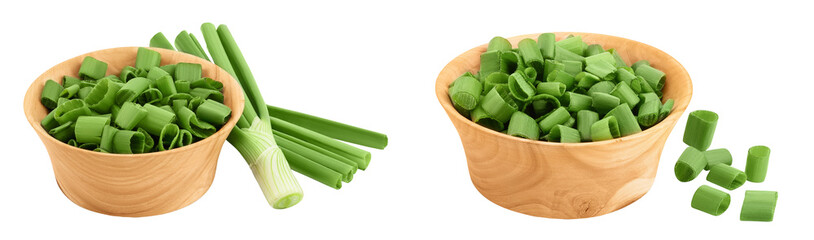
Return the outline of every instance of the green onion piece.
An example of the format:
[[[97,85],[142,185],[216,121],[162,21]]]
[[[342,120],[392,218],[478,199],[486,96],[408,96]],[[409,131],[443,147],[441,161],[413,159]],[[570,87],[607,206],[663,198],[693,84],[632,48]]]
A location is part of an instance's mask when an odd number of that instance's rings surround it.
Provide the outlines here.
[[[79,85],[75,85],[65,88],[60,92],[59,97],[69,98],[73,98],[75,94],[79,91],[80,87]]]
[[[227,122],[231,115],[231,109],[227,106],[214,100],[208,99],[198,106],[196,110],[196,114],[201,120],[205,121],[214,125],[221,126]]]
[[[152,152],[154,148],[155,150],[155,141],[151,135],[142,128],[138,128],[137,131],[138,132],[142,133],[145,137],[145,142],[144,147],[142,153],[145,153]]]
[[[555,55],[555,50],[556,44],[555,35],[552,33],[543,33],[538,36],[538,41],[537,41],[540,51],[541,49],[542,56],[546,59],[554,59]]]
[[[180,128],[175,124],[166,124],[162,129],[159,135],[159,140],[157,146],[158,150],[161,151],[170,150],[176,147],[178,143],[180,136]]]
[[[592,56],[598,54],[605,52],[604,48],[601,45],[597,44],[591,44],[587,46],[584,53],[586,57]]]
[[[563,125],[556,125],[546,137],[550,141],[554,142],[571,143],[576,143],[580,142],[580,135],[579,131],[573,128]]]
[[[525,67],[524,63],[522,62],[519,54],[515,52],[511,51],[507,51],[505,52],[500,52],[500,59],[499,66],[500,72],[508,73],[512,73],[518,71],[522,72]]]
[[[746,175],[744,172],[725,164],[716,164],[710,168],[710,170],[706,178],[708,181],[731,191],[743,185],[746,181]]]
[[[614,116],[610,116],[597,121],[591,126],[590,131],[590,135],[591,141],[596,142],[598,141],[609,140],[620,136],[620,133],[617,120]]]
[[[281,132],[302,140],[307,141],[345,157],[355,161],[360,169],[365,170],[369,164],[370,160],[370,153],[361,149],[349,145],[311,130],[301,127],[274,117],[270,117],[270,120],[275,129]]]
[[[644,79],[638,76],[637,77],[632,80],[631,79],[630,87],[633,91],[633,92],[637,94],[642,93],[643,89],[642,88],[642,84],[648,85],[644,81],[643,83]]]
[[[98,148],[98,144],[94,143],[83,143],[79,144],[78,148],[85,149],[85,150],[89,150],[93,151]]]
[[[205,88],[194,88],[188,93],[194,97],[199,97],[202,99],[211,99],[219,102],[223,102],[224,98],[223,94],[219,91]]]
[[[683,138],[684,143],[688,145],[696,148],[702,151],[708,149],[711,144],[717,123],[718,119],[718,115],[712,111],[702,110],[697,110],[689,114]]]
[[[131,130],[135,128],[141,121],[147,117],[148,112],[145,108],[138,104],[130,102],[125,102],[122,106],[113,122],[123,130]]]
[[[622,68],[618,68],[617,71],[617,75],[616,79],[620,82],[624,82],[628,84],[628,85],[632,85],[634,79],[637,79],[637,77],[632,70],[627,70],[630,68],[624,67]]]
[[[186,146],[191,144],[193,140],[193,136],[191,132],[185,129],[180,129],[179,131],[179,135],[177,143],[176,141],[176,146],[175,148]]]
[[[766,177],[768,168],[768,165],[771,149],[765,146],[760,145],[758,146],[754,146],[749,149],[748,152],[746,165],[745,172],[749,181],[759,183],[764,181]]]
[[[638,67],[643,65],[650,66],[650,64],[648,60],[640,60],[633,64],[632,65],[631,67],[634,71],[639,68]]]
[[[562,106],[560,102],[556,97],[548,94],[538,94],[531,98],[527,103],[528,106],[526,107],[525,112],[530,116],[536,119],[540,118],[546,114],[551,112],[556,109]]]
[[[509,75],[505,73],[501,72],[493,72],[487,76],[483,82],[483,85],[482,94],[485,94],[492,90],[496,85],[507,85],[508,83],[508,79]]]
[[[556,46],[567,50],[578,55],[583,56],[584,54],[585,48],[585,44],[582,40],[582,36],[575,36],[569,38],[563,39],[557,42],[556,41]]]
[[[585,59],[583,56],[579,55],[561,47],[557,46],[555,46],[555,53],[554,60],[560,61],[564,61],[568,60],[575,61],[583,62]]]
[[[564,83],[560,82],[541,82],[537,84],[537,93],[551,95],[551,96],[559,98],[560,97],[564,94],[566,90],[566,86]]]
[[[340,189],[342,185],[342,181],[344,178],[340,173],[317,163],[301,155],[296,152],[283,147],[280,148],[288,161],[291,169],[309,177],[335,189]]]
[[[131,66],[125,66],[122,70],[119,77],[122,81],[126,82],[133,78],[137,77],[136,70],[137,72],[137,69]]]
[[[502,37],[498,36],[496,36],[491,39],[488,45],[487,50],[488,51],[509,51],[513,48],[512,47],[511,43],[506,39]]]
[[[563,124],[569,120],[570,115],[567,109],[563,107],[560,107],[555,110],[543,118],[539,123],[540,128],[544,134],[548,134],[553,127],[559,124]]]
[[[659,114],[659,121],[661,121],[664,119],[671,113],[674,103],[673,99],[668,99],[662,106],[660,111]]]
[[[191,91],[190,82],[185,80],[178,80],[174,82],[174,83],[176,90],[178,93],[182,93],[189,94]]]
[[[482,85],[480,81],[473,77],[467,76],[461,76],[454,81],[453,84],[449,89],[449,94],[452,101],[454,103],[466,110],[471,110],[475,108],[478,104],[479,99],[481,95],[482,89]]]
[[[707,167],[706,165],[705,170],[709,170],[711,166],[719,164],[732,165],[732,156],[728,149],[723,148],[719,148],[721,149],[717,149],[704,151],[704,156],[707,162]]]
[[[706,185],[702,185],[696,190],[694,194],[691,202],[691,206],[696,209],[707,213],[716,216],[723,214],[728,208],[730,204],[731,199],[729,194]]]
[[[163,98],[163,95],[159,89],[155,88],[149,88],[143,92],[137,97],[136,101],[140,104],[145,104],[160,103]]]
[[[149,69],[144,69],[137,68],[134,72],[136,76],[136,77],[140,77],[145,78],[149,75]]]
[[[52,110],[50,113],[46,115],[41,122],[41,125],[46,132],[50,131],[50,130],[59,126],[60,124],[55,120],[53,116],[54,112]]]
[[[172,45],[164,35],[162,32],[157,32],[151,39],[149,45],[151,47],[161,48],[171,50],[175,50]]]
[[[78,147],[78,145],[75,140],[76,139],[69,139],[67,143],[65,144],[67,144],[74,147]]]
[[[107,63],[100,61],[90,56],[86,56],[83,61],[78,72],[79,78],[86,79],[98,79],[104,77],[106,73],[108,65]]]
[[[189,110],[197,111],[197,109],[200,105],[204,103],[205,99],[203,99],[199,97],[194,97],[194,98],[188,101],[187,108],[191,109]]]
[[[73,85],[76,85],[81,83],[81,80],[77,78],[70,76],[66,75],[64,76],[63,77],[62,86],[65,87],[69,87]],[[51,81],[53,81],[52,79]]]
[[[167,65],[162,66],[158,67],[160,68],[169,74],[173,76],[174,76],[175,72],[175,70],[177,66],[176,64],[169,64]]]
[[[642,131],[639,125],[635,115],[633,115],[632,110],[625,104],[621,104],[608,112],[606,116],[612,116],[616,117],[620,130],[621,136],[626,136],[637,133]]]
[[[558,82],[562,83],[566,85],[566,89],[572,89],[574,85],[575,81],[575,80],[574,76],[564,71],[557,70],[553,70],[555,71],[550,72],[546,79],[547,82]]]
[[[278,107],[268,105],[268,110],[270,114],[284,121],[291,122],[296,122],[298,126],[314,131],[335,139],[378,149],[384,149],[388,143],[387,135],[373,131],[326,119],[315,116]]]
[[[56,109],[58,101],[63,90],[63,86],[53,80],[50,79],[45,82],[42,92],[41,97],[41,102],[44,106],[50,110]]]
[[[515,112],[512,116],[508,126],[507,134],[513,136],[525,138],[535,140],[539,139],[539,134],[540,130],[535,120],[529,116],[522,112]]]
[[[609,81],[601,81],[590,87],[590,88],[587,92],[588,95],[593,95],[593,93],[603,93],[610,94],[613,89],[614,89],[616,85],[613,82]]]
[[[109,153],[115,152],[115,149],[113,145],[113,140],[116,134],[116,133],[120,130],[115,127],[107,125],[106,124],[103,129],[100,142],[99,147],[107,152],[111,152]]]
[[[158,80],[159,78],[164,77],[171,77],[171,75],[167,72],[159,67],[153,67],[151,68],[150,68],[146,77],[154,82]]]
[[[73,99],[62,104],[58,106],[53,110],[54,114],[53,116],[55,120],[61,124],[68,122],[75,122],[79,116],[84,116],[91,115],[91,112],[87,105],[83,100],[79,99]]]
[[[57,106],[61,105],[66,102],[70,100],[70,99],[62,97],[60,97],[57,101]]]
[[[613,56],[610,52],[604,52],[599,54],[598,54],[587,57],[585,59],[586,64],[589,65],[601,62],[607,63],[614,66],[614,70],[618,67],[615,67],[616,62]]]
[[[277,131],[273,131],[273,134],[276,140],[278,137],[287,139],[292,142],[306,147],[310,150],[323,154],[331,158],[342,162],[353,167],[352,174],[355,174],[358,168],[358,164],[352,160],[348,158],[328,150],[306,141],[302,140],[281,132]]]
[[[115,120],[118,115],[119,110],[120,112],[120,107],[116,105],[113,105],[110,109],[111,119],[113,119]]]
[[[174,82],[171,76],[167,75],[165,76],[159,77],[159,78],[155,80],[156,84],[156,88],[161,92],[163,96],[168,97],[172,95],[177,93],[176,87]]]
[[[165,110],[151,104],[147,104],[142,107],[147,111],[147,115],[138,123],[138,127],[145,129],[149,133],[153,135],[159,135],[164,126],[168,124],[176,122],[176,116],[174,112]]]
[[[660,98],[654,93],[650,92],[646,93],[641,93],[638,95],[640,100],[642,103],[653,100],[661,102]]]
[[[617,97],[606,93],[600,92],[596,92],[591,95],[592,99],[592,107],[600,114],[604,115],[621,104],[621,100]]]
[[[210,136],[218,130],[214,126],[206,122],[199,120],[194,112],[185,106],[179,106],[177,105],[172,107],[178,118],[178,122],[180,127],[189,131],[193,136],[201,138],[205,138]]]
[[[538,72],[544,72],[544,59],[542,55],[541,51],[535,40],[527,38],[522,40],[518,43],[518,49],[521,56],[526,66],[532,67]]]
[[[507,91],[500,91],[496,88],[494,88],[482,99],[480,107],[490,116],[494,119],[502,123],[507,122],[513,113],[517,110],[517,106],[511,98]]]
[[[192,63],[177,63],[176,66],[174,78],[177,81],[191,81],[196,80],[201,78],[201,65]]]
[[[576,120],[573,116],[571,117],[570,117],[568,121],[567,121],[563,124],[561,124],[561,125],[573,128],[576,122]]]
[[[523,74],[527,77],[525,78],[530,81],[530,83],[534,81],[537,77],[538,75],[536,70],[532,67],[528,67],[523,70]]]
[[[586,66],[585,71],[591,73],[600,78],[604,80],[612,80],[616,77],[616,73],[617,69],[612,63],[613,62],[604,61],[601,56],[603,56],[608,53],[607,52],[599,54],[586,58]],[[593,59],[589,62],[588,59]],[[609,54],[606,56],[610,56]]]
[[[109,125],[110,121],[109,116],[81,116],[77,118],[75,129],[75,135],[77,143],[93,143],[100,144],[103,130],[105,126]]]
[[[278,144],[283,150],[284,154],[288,153],[287,149],[307,159],[341,174],[343,182],[350,182],[356,169],[355,167],[333,158],[303,146],[283,137],[275,136],[275,139]],[[287,158],[291,162],[297,159],[294,158]]]
[[[615,61],[617,67],[624,67],[628,68],[628,67],[625,62],[616,50],[617,49],[609,49],[608,52],[610,52],[612,55]],[[633,70],[631,69],[630,69],[631,71]]]
[[[157,52],[143,47],[139,47],[137,51],[137,55],[135,63],[135,68],[140,69],[150,69],[154,67],[159,67],[161,60],[161,55]]]
[[[589,110],[581,110],[577,112],[576,122],[577,128],[579,132],[581,141],[591,141],[591,126],[599,120],[599,116],[596,112]]]
[[[223,84],[220,82],[213,80],[214,79],[204,77],[200,79],[191,81],[190,83],[190,87],[193,88],[204,88],[214,90],[220,90],[223,88]]]
[[[80,88],[79,92],[76,94],[76,98],[73,99],[83,99],[83,100],[89,95],[92,90],[93,87],[95,87],[95,85],[89,85],[91,86],[87,86]]]
[[[480,59],[480,67],[479,74],[482,76],[488,76],[495,72],[500,72],[500,68],[501,66],[500,62],[501,58],[501,52],[497,51],[488,51],[481,54]]]
[[[508,83],[508,87],[512,96],[521,101],[527,101],[535,95],[535,89],[525,78],[520,72],[515,72],[509,76]],[[470,110],[475,108],[473,105]]]
[[[62,142],[66,142],[74,139],[75,127],[75,125],[73,121],[69,121],[64,123],[63,123],[57,127],[53,128],[48,131],[48,133],[56,139]]]
[[[677,179],[682,182],[687,182],[695,179],[706,166],[707,162],[702,152],[695,148],[690,146],[685,149],[679,158],[675,165],[674,170]]]
[[[92,110],[99,112],[109,112],[111,107],[114,106],[117,94],[123,85],[118,83],[112,82],[107,79],[102,79],[95,87],[94,86],[85,98],[84,97],[85,101]]]
[[[581,61],[564,60],[562,63],[564,67],[563,71],[571,75],[576,75],[582,72],[583,68],[583,65]]]
[[[627,83],[623,82],[619,82],[611,92],[610,94],[619,98],[622,103],[627,104],[629,108],[634,108],[638,104],[640,100],[638,96],[630,87]]]
[[[116,96],[116,105],[121,105],[125,102],[131,102],[135,100],[139,95],[149,88],[151,82],[148,78],[138,77],[130,80],[126,83],[117,91]]]
[[[657,100],[652,100],[645,102],[639,106],[637,120],[639,124],[643,127],[650,127],[658,123],[659,117],[659,113],[661,102]]]
[[[575,75],[575,79],[577,82],[577,87],[580,88],[584,89],[588,89],[595,85],[596,83],[600,81],[600,79],[596,76],[590,73],[586,72],[580,72]]]
[[[648,65],[640,65],[635,71],[636,75],[643,77],[646,82],[655,90],[661,90],[664,86],[665,81],[666,77],[665,78],[665,73]]]
[[[741,211],[740,218],[741,221],[758,221],[769,222],[773,221],[774,213],[778,196],[778,192],[774,191],[766,191],[746,190],[744,200]]]
[[[191,37],[190,34],[185,31],[181,31],[175,38],[175,46],[179,51],[190,54],[209,61],[208,57],[206,57],[205,53],[201,52]]]
[[[546,59],[545,62],[545,67],[542,76],[537,76],[542,78],[539,79],[547,79],[551,72],[555,70],[565,71],[565,65],[561,62],[548,59]]]
[[[197,39],[194,34],[190,33],[189,32],[190,41],[191,39],[198,51],[203,57],[205,59],[208,61],[211,61],[208,57],[206,53],[203,49],[200,43]]]
[[[118,130],[113,138],[113,148],[116,153],[130,154],[137,153],[142,153],[145,143],[145,136],[141,133],[136,131],[124,130]]]
[[[592,105],[592,97],[585,95],[573,92],[566,92],[562,98],[562,102],[564,105],[568,105],[567,110],[570,112],[578,112],[578,111],[590,109]]]

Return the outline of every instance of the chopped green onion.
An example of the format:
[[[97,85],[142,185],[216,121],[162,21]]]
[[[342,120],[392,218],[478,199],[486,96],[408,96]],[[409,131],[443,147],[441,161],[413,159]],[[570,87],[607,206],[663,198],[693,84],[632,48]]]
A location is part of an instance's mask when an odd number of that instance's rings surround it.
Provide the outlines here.
[[[576,122],[576,120],[573,116],[571,117],[563,124],[561,124],[561,125],[569,127],[572,127],[573,128]]]
[[[79,143],[94,143],[98,144],[101,143],[101,139],[104,127],[110,124],[110,120],[109,116],[81,116],[76,119],[75,133],[76,141]]]
[[[196,80],[201,78],[201,74],[202,70],[200,64],[190,63],[177,63],[176,66],[174,78],[177,81],[191,81]]]
[[[617,67],[622,67],[629,68],[621,57],[616,49],[609,49],[608,52],[610,52],[612,54],[615,61]],[[633,69],[629,69],[632,71],[633,71]]]
[[[563,71],[571,75],[576,75],[582,72],[583,68],[583,65],[581,61],[565,60],[563,61],[562,62],[564,67]]]
[[[552,33],[544,33],[540,35],[539,34],[537,42],[540,50],[541,50],[542,56],[546,59],[553,59],[555,56],[555,48],[556,44],[555,35]]]
[[[115,152],[115,149],[113,145],[113,141],[116,134],[116,133],[120,130],[115,127],[107,125],[105,125],[103,129],[100,142],[99,147],[107,152],[111,153]]]
[[[116,104],[121,105],[125,102],[131,102],[135,100],[140,94],[149,88],[151,82],[148,78],[138,77],[130,80],[121,87],[116,94]]]
[[[189,94],[191,91],[190,82],[185,80],[176,80],[174,83],[177,93],[182,93]]]
[[[553,70],[555,71],[550,72],[546,79],[547,82],[558,82],[562,83],[566,85],[566,89],[572,89],[574,85],[575,81],[575,77],[566,72],[558,70]]]
[[[632,64],[631,68],[635,71],[638,67],[643,65],[650,66],[650,65],[649,61],[645,60],[640,60],[633,64]]]
[[[659,121],[661,121],[667,117],[671,112],[674,104],[674,100],[672,99],[668,99],[662,106],[660,111],[659,114]]]
[[[480,69],[479,74],[482,76],[487,76],[495,72],[500,72],[500,67],[501,53],[498,51],[488,51],[481,54],[480,59]]]
[[[690,113],[687,122],[684,134],[683,141],[688,145],[696,148],[702,151],[708,149],[711,144],[717,123],[718,119],[718,115],[712,111],[702,110],[698,110]]]
[[[483,87],[482,94],[485,94],[492,90],[496,85],[508,85],[508,79],[509,75],[505,73],[499,72],[493,72],[487,76],[483,82]]]
[[[79,91],[80,87],[79,85],[75,85],[65,88],[60,92],[59,97],[68,98],[73,98],[75,94]]]
[[[171,50],[175,50],[172,45],[164,35],[160,32],[159,32],[153,36],[150,41],[149,46],[152,47],[161,48]]]
[[[599,120],[599,116],[596,112],[588,110],[581,110],[577,112],[577,116],[576,121],[577,129],[579,132],[581,141],[591,141],[591,126]]]
[[[546,59],[545,62],[544,68],[543,75],[537,77],[542,77],[539,79],[547,79],[551,72],[555,70],[565,71],[565,66],[562,62],[549,59]]]
[[[630,87],[627,83],[623,82],[619,82],[611,92],[610,94],[619,98],[622,103],[627,104],[629,108],[633,108],[638,105],[640,100],[638,96]]]
[[[227,106],[219,102],[209,99],[207,99],[200,105],[196,109],[196,115],[202,120],[212,124],[220,126],[226,123],[231,115],[231,109]]]
[[[496,120],[502,123],[509,121],[509,119],[514,112],[517,111],[517,106],[511,98],[507,91],[500,91],[496,88],[494,88],[482,99],[480,107],[490,116]]]
[[[560,97],[564,94],[566,90],[566,86],[564,83],[560,82],[541,82],[537,84],[537,93],[550,95],[554,97]]]
[[[776,206],[778,196],[778,192],[774,191],[766,191],[746,190],[744,200],[740,215],[740,221],[760,221],[769,222],[773,221],[773,218]]]
[[[123,85],[103,79],[94,87],[91,90],[88,94],[84,99],[91,109],[100,112],[109,112],[110,108],[114,106],[117,94]]]
[[[161,92],[163,96],[168,97],[172,95],[177,93],[176,87],[174,82],[171,76],[167,75],[165,76],[159,77],[159,78],[155,80],[156,84],[156,88]]]
[[[591,94],[592,100],[592,107],[599,113],[603,115],[607,114],[607,113],[621,104],[621,100],[617,97],[603,92],[596,92]]]
[[[677,179],[682,182],[687,182],[695,179],[706,166],[707,162],[702,152],[695,148],[690,146],[685,149],[679,158],[675,165],[674,170]]]
[[[577,82],[577,87],[580,88],[584,89],[588,89],[595,85],[596,83],[600,81],[600,79],[596,76],[590,73],[586,72],[580,72],[575,75],[575,79]]]
[[[632,89],[632,87],[634,79],[637,79],[637,77],[632,70],[629,70],[629,68],[625,67],[621,68],[617,68],[617,75],[616,79],[620,82],[624,82],[631,86]],[[640,86],[636,86],[639,87],[640,89]]]
[[[591,141],[597,142],[598,141],[609,140],[620,136],[620,133],[617,120],[614,116],[610,116],[595,122],[591,126],[590,131],[590,135]]]
[[[768,164],[771,150],[768,147],[760,145],[762,146],[754,146],[749,149],[748,152],[746,165],[745,172],[749,181],[759,183],[764,181],[766,177],[768,168]]]
[[[567,110],[574,113],[583,110],[589,110],[592,105],[592,97],[585,95],[577,93],[571,92],[566,92],[562,99],[563,104],[568,105]]]
[[[157,146],[159,151],[170,150],[176,147],[178,143],[180,136],[180,128],[175,124],[166,124],[162,129],[159,135],[159,140]]]
[[[198,97],[202,99],[211,99],[219,102],[223,102],[224,98],[223,94],[219,91],[205,88],[194,88],[188,93],[194,97]]]
[[[185,129],[180,129],[179,132],[179,137],[178,139],[176,148],[185,146],[190,145],[193,141],[193,136],[191,132]]]
[[[177,64],[167,64],[169,65],[165,65],[158,68],[160,68],[169,74],[173,76],[174,76],[176,67],[177,67]]]
[[[157,52],[143,47],[139,47],[137,51],[137,55],[135,63],[135,68],[140,69],[150,69],[154,67],[159,67],[161,60],[161,55]]]
[[[591,56],[605,52],[604,48],[601,45],[597,44],[591,44],[587,46],[584,53],[586,57]]]
[[[180,127],[189,131],[193,136],[201,138],[205,138],[210,136],[218,130],[214,126],[204,121],[199,121],[199,120],[194,112],[185,106],[173,106],[173,110],[174,110],[178,118],[178,122]]]
[[[137,97],[136,101],[140,104],[146,104],[159,103],[163,99],[163,95],[159,89],[155,88],[149,88],[143,92]]]
[[[609,81],[601,81],[591,86],[589,90],[587,91],[588,95],[593,95],[593,93],[603,93],[610,94],[613,89],[614,89],[616,85],[613,82]]]
[[[612,116],[616,117],[620,130],[621,136],[626,136],[637,133],[642,131],[639,125],[635,115],[633,115],[632,110],[625,104],[621,104],[608,112],[606,116]]]
[[[142,128],[138,128],[137,131],[138,132],[142,133],[145,137],[145,142],[144,147],[142,153],[146,153],[151,152],[154,148],[155,150],[155,141],[151,135]]]
[[[487,49],[487,51],[509,51],[513,48],[512,47],[511,43],[506,39],[502,37],[497,36],[493,38],[492,38],[489,43]]]
[[[75,122],[71,121],[70,121],[63,123],[57,127],[53,128],[48,131],[48,133],[56,139],[62,142],[66,142],[70,140],[73,140],[75,135]]]
[[[47,109],[52,110],[57,107],[57,102],[60,97],[61,93],[63,90],[63,86],[53,80],[50,79],[45,82],[42,92],[41,97],[41,102]]]
[[[122,70],[120,74],[120,79],[125,82],[126,82],[133,78],[137,77],[136,70],[137,72],[137,69],[131,66],[125,66]]]
[[[564,61],[569,60],[582,62],[586,59],[582,56],[572,52],[559,46],[555,46],[555,53],[554,60],[560,61]]]
[[[660,98],[654,93],[650,92],[646,93],[642,93],[638,94],[639,98],[642,103],[653,100],[661,102]],[[658,108],[661,109],[661,108],[662,107]]]
[[[388,139],[387,135],[380,133],[337,122],[319,117],[274,106],[268,105],[268,109],[269,113],[277,118],[288,122],[297,123],[297,125],[322,134],[329,137],[348,142],[378,149],[384,149],[388,143]]]
[[[587,63],[586,66],[585,71],[591,73],[600,78],[604,80],[613,80],[616,76],[616,72],[617,70],[615,66],[610,63],[603,61],[598,61],[591,63]],[[603,54],[598,54],[596,55],[590,57],[598,56]]]
[[[567,126],[561,125],[556,125],[547,136],[548,141],[567,143],[577,143],[581,142],[580,132],[576,129]]]
[[[508,87],[512,96],[521,101],[527,101],[535,95],[535,89],[525,78],[520,72],[515,72],[509,76],[508,83]],[[469,109],[474,109],[476,104]],[[451,95],[454,101],[455,95]],[[474,84],[481,85],[478,83],[472,82]]]
[[[116,153],[132,154],[135,153],[142,153],[145,143],[145,136],[141,133],[136,131],[122,130],[118,130],[113,138],[113,147]]]
[[[167,72],[159,67],[152,67],[148,72],[147,76],[146,77],[154,82],[163,77],[171,77],[171,75]]]
[[[527,67],[529,68],[525,68],[522,73],[523,73],[526,75],[526,79],[530,81],[530,83],[534,81],[537,77],[538,74],[536,70],[532,67]]]
[[[138,104],[130,102],[125,102],[122,106],[113,122],[123,130],[131,130],[135,128],[139,123],[141,121],[147,117],[148,112],[145,108]]]
[[[467,76],[461,76],[453,82],[453,85],[449,89],[449,94],[453,102],[464,109],[471,110],[475,108],[478,104],[479,99],[481,95],[482,89],[482,85],[480,81],[473,77]]]
[[[696,190],[694,194],[691,202],[691,206],[696,209],[707,213],[716,216],[723,214],[728,208],[730,204],[731,199],[729,194],[706,185],[702,185]]]
[[[525,69],[525,64],[521,61],[521,57],[518,53],[511,51],[499,51],[500,58],[499,63],[499,71],[506,73],[512,73],[517,71],[522,73],[524,67]]]
[[[78,72],[79,78],[86,79],[98,79],[104,77],[106,73],[108,65],[107,63],[100,61],[90,56],[86,56],[83,61]]]
[[[525,111],[528,115],[536,119],[540,118],[546,114],[551,112],[556,109],[562,106],[560,102],[556,97],[548,94],[538,94],[531,98],[527,103]]]
[[[514,112],[509,123],[507,133],[508,135],[515,136],[535,140],[539,139],[539,134],[540,130],[535,120],[531,117],[522,112],[518,112]]]
[[[713,166],[719,164],[732,165],[732,156],[730,152],[724,148],[720,148],[722,149],[717,149],[704,151],[704,156],[707,162],[707,167],[706,165],[705,170],[709,170]]]
[[[711,167],[706,179],[710,182],[729,190],[733,190],[743,185],[746,181],[746,175],[744,172],[725,164],[718,164]]]
[[[639,124],[643,127],[650,127],[658,123],[659,117],[659,111],[662,103],[658,100],[651,100],[646,102],[645,102],[639,106],[637,120]]]
[[[65,87],[71,87],[69,86],[80,84],[82,80],[79,79],[74,77],[65,75],[66,76],[63,76],[62,86]],[[51,81],[53,81],[52,79]]]
[[[48,114],[45,116],[41,122],[41,125],[46,132],[50,131],[50,130],[59,126],[60,124],[53,118],[54,112],[52,111]]]
[[[575,36],[569,38],[563,39],[557,42],[556,41],[556,46],[567,50],[571,52],[581,56],[584,55],[585,45],[585,44],[582,40],[582,36]]]
[[[643,77],[653,90],[662,90],[664,86],[665,80],[665,73],[648,65],[639,65],[635,71],[636,75]]]
[[[83,100],[79,99],[73,99],[62,104],[58,106],[53,110],[54,114],[53,116],[55,120],[61,124],[68,122],[74,122],[80,116],[84,116],[91,115],[91,112],[87,105]]]
[[[220,90],[223,88],[223,84],[220,82],[213,80],[214,79],[204,77],[197,80],[194,80],[190,82],[190,87],[193,88],[204,88],[214,90]]]
[[[159,135],[163,127],[168,124],[176,122],[176,115],[172,111],[168,111],[160,108],[151,104],[147,104],[142,107],[147,111],[147,115],[138,123],[138,127],[145,129],[149,133],[153,135]]]
[[[538,72],[544,72],[544,59],[542,55],[541,51],[535,40],[526,38],[522,40],[518,43],[518,47],[520,55],[521,55],[526,66],[532,67]]]
[[[548,134],[551,129],[555,126],[559,124],[563,124],[569,120],[570,115],[567,109],[563,107],[560,107],[555,110],[543,118],[539,123],[540,128],[544,134]]]

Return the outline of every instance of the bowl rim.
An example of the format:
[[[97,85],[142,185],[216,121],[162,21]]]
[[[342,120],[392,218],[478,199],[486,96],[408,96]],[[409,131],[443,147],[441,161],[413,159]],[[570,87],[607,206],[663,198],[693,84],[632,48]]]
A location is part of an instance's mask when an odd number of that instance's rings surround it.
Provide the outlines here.
[[[672,111],[666,118],[655,125],[641,132],[622,137],[606,140],[594,142],[566,143],[527,139],[513,136],[489,129],[476,123],[460,114],[452,105],[448,95],[449,86],[443,83],[443,73],[458,67],[453,64],[471,57],[479,57],[481,53],[485,52],[488,43],[477,46],[457,56],[452,60],[442,69],[437,78],[435,85],[436,95],[440,104],[449,116],[465,123],[469,128],[476,129],[489,135],[507,140],[530,144],[534,144],[553,147],[590,147],[602,145],[606,145],[626,141],[630,141],[648,136],[650,133],[659,132],[667,128],[672,128],[671,124],[665,124],[668,122],[677,122],[683,113],[687,108],[692,97],[693,88],[691,78],[688,71],[675,58],[663,51],[650,45],[626,38],[603,34],[582,32],[550,32],[555,34],[559,39],[570,34],[581,36],[589,35],[615,39],[636,43],[643,47],[649,48],[666,56],[668,60],[673,61],[681,71],[680,72],[686,73],[686,101],[682,101],[674,100],[675,104]],[[543,33],[534,33],[514,36],[507,38],[515,46],[517,41],[527,38],[533,39]]]
[[[245,101],[242,91],[233,90],[234,94],[240,95],[234,98],[235,102],[232,108],[232,115],[228,121],[217,131],[210,136],[186,146],[169,150],[148,153],[126,154],[98,152],[69,145],[56,139],[45,131],[40,124],[41,120],[34,119],[33,113],[29,110],[37,107],[27,107],[27,101],[32,100],[36,101],[40,97],[34,96],[38,88],[42,88],[40,81],[46,81],[45,76],[51,72],[53,68],[90,55],[111,54],[120,51],[125,51],[132,50],[135,54],[140,46],[131,46],[127,47],[119,47],[109,48],[88,52],[68,59],[54,65],[34,79],[26,92],[23,101],[23,110],[29,123],[40,136],[48,136],[40,138],[44,141],[49,141],[64,145],[70,149],[84,151],[88,154],[97,155],[98,157],[131,158],[145,158],[185,151],[192,149],[193,146],[216,141],[216,135],[229,134],[226,130],[230,131],[234,128],[242,113]],[[191,54],[161,48],[149,47],[143,47],[159,52],[163,57],[166,54],[174,54],[187,55],[190,59],[194,59],[193,63],[201,64],[202,69],[211,68],[220,75],[225,77],[219,79],[212,79],[221,82],[230,82],[235,86],[240,86],[238,82],[227,72],[212,62],[207,61]],[[56,79],[57,82],[61,84],[62,79]],[[42,105],[38,102],[33,105]],[[225,96],[227,92],[223,92]]]

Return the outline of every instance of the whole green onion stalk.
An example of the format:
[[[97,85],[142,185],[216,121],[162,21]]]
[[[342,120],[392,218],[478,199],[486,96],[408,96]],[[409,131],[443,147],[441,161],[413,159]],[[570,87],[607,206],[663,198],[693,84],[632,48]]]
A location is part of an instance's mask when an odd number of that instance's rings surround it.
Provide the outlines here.
[[[238,80],[244,92],[245,104],[244,110],[236,126],[232,131],[227,139],[240,153],[251,169],[269,204],[276,209],[283,209],[296,205],[303,198],[303,192],[290,167],[282,151],[276,142],[273,134],[267,107],[248,65],[229,30],[225,25],[221,25],[216,28],[212,23],[204,23],[201,27],[206,44],[214,62]],[[176,40],[176,48],[183,52],[192,54],[208,60],[202,48],[193,41],[188,41],[191,36],[182,32]],[[168,41],[158,34],[151,40],[150,47],[160,47],[172,50]]]

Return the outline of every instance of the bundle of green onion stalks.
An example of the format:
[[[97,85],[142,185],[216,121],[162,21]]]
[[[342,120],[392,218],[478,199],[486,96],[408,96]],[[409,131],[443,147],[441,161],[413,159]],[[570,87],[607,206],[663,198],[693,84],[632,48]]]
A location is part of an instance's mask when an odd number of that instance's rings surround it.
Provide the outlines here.
[[[651,66],[648,61],[642,60],[628,66],[615,49],[605,50],[601,45],[584,43],[581,37],[572,35],[557,42],[553,33],[543,33],[536,40],[528,38],[521,40],[515,49],[506,38],[494,37],[489,43],[487,49],[480,57],[480,70],[475,74],[466,72],[454,81],[449,88],[450,99],[458,112],[485,127],[514,136],[535,140],[573,143],[608,140],[637,133],[660,122],[672,111],[673,100],[669,99],[663,102],[662,92],[665,82],[665,73]]]
[[[193,34],[183,31],[176,36],[173,46],[161,32],[157,33],[150,41],[150,46],[188,53],[213,62],[232,75],[239,83],[244,91],[245,107],[236,126],[227,139],[240,153],[251,169],[267,200],[272,207],[280,209],[291,207],[299,202],[303,195],[301,187],[292,174],[293,170],[333,188],[340,189],[343,182],[350,182],[358,169],[365,170],[370,162],[371,153],[346,143],[351,143],[378,149],[384,149],[388,142],[387,135],[322,118],[266,104],[258,88],[254,77],[242,53],[226,25],[216,27],[210,23],[204,23],[201,28],[209,56]]]

